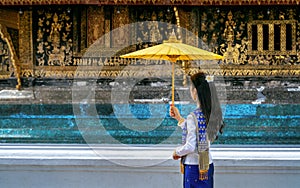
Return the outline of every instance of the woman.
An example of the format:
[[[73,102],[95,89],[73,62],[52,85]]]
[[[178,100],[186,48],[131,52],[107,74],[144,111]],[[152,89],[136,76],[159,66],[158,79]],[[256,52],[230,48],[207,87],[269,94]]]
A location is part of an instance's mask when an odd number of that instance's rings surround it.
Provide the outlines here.
[[[173,159],[177,160],[181,158],[181,169],[184,175],[184,188],[213,188],[213,183],[214,167],[209,149],[210,145],[217,137],[218,132],[222,133],[222,130],[224,126],[223,122],[221,109],[214,84],[204,73],[201,72],[191,76],[190,92],[192,98],[197,104],[197,108],[187,116],[187,119],[182,118],[178,110],[175,106],[171,106],[170,111],[170,116],[174,118],[178,121],[178,125],[183,129],[182,140],[182,146],[176,148],[173,154]]]

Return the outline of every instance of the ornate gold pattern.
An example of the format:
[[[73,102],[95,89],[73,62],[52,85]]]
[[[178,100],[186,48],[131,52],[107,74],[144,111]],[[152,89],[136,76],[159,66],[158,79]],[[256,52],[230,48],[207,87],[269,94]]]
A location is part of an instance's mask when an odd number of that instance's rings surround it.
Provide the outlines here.
[[[3,34],[1,34],[0,41],[0,62],[1,66],[0,69],[1,74],[8,76],[9,76],[10,70],[9,71],[10,67],[10,53],[9,48],[7,42],[4,38]],[[2,32],[1,29],[0,32]]]
[[[130,21],[129,14],[129,9],[128,7],[120,6],[116,6],[118,7],[114,7],[113,11],[112,20],[112,30],[113,28],[112,35],[112,47],[118,47],[122,46],[127,47],[129,44],[130,35],[130,31],[128,27],[125,27],[125,25],[129,24],[129,19]],[[113,30],[116,29],[119,28],[118,30]]]
[[[300,37],[300,33],[296,27],[298,22],[295,18],[299,19],[299,15],[297,13],[297,8],[292,8],[282,9],[278,6],[271,9],[256,7],[258,8],[249,10],[245,7],[235,8],[214,8],[199,9],[203,12],[200,15],[201,19],[200,26],[200,37],[203,43],[207,44],[207,49],[220,54],[223,54],[224,58],[223,64],[250,65],[269,65],[298,64],[299,62],[298,57],[300,57],[297,52],[300,48],[297,42]],[[252,32],[252,25],[256,29]],[[277,45],[275,50],[275,41]],[[205,45],[201,48],[205,49]]]
[[[13,75],[17,78],[17,83],[16,88],[19,89],[21,88],[20,69],[17,56],[15,50],[9,35],[7,32],[6,28],[2,25],[0,23],[0,55],[2,56],[1,58],[2,70],[0,71],[4,71],[4,74],[0,76],[6,79]],[[7,68],[7,70],[3,69],[6,64]],[[14,70],[9,70],[12,68]]]
[[[48,9],[39,9],[35,14],[34,18],[37,19],[35,23],[37,23],[36,28],[37,34],[36,32],[34,37],[36,46],[35,51],[37,66],[42,66],[46,65],[51,66],[59,65],[60,66],[64,66],[72,64],[73,47],[72,28],[72,17],[71,10],[67,10],[58,8],[54,10]]]
[[[272,23],[268,24],[269,30],[269,49],[270,51],[274,51],[274,24],[270,24]],[[249,34],[251,34],[252,36],[252,32],[250,33],[247,35],[249,36]],[[251,51],[250,49],[249,51]],[[251,50],[251,47],[250,48]]]
[[[263,52],[263,28],[262,24],[257,24],[257,28],[258,42],[257,40],[258,45],[256,46],[258,46],[258,50],[256,50],[260,53],[259,54]]]
[[[34,74],[37,77],[64,78],[97,78],[101,77],[105,78],[126,77],[152,77],[150,76],[165,78],[169,78],[171,75],[171,69],[166,69],[166,65],[170,66],[170,63],[165,61],[144,60],[132,59],[123,59],[116,57],[111,58],[105,58],[101,59],[97,58],[85,58],[85,60],[80,60],[79,67],[74,66],[56,67],[55,66],[41,67],[36,67]],[[260,77],[272,76],[291,77],[296,77],[300,75],[300,66],[296,65],[284,66],[286,65],[260,65],[256,66],[250,65],[220,65],[216,66],[212,65],[208,66],[203,64],[200,69],[210,74],[218,76],[247,77],[251,76]],[[182,77],[184,73],[191,74],[196,73],[200,68],[194,65],[183,69],[176,69],[176,76]],[[22,75],[20,76],[26,77],[26,75],[32,75],[31,70],[22,70]],[[132,66],[129,70],[121,68],[130,65]],[[143,68],[143,74],[138,74],[142,66]],[[148,66],[148,71],[144,68]]]
[[[300,2],[300,0],[201,0],[197,1],[187,0],[67,0],[69,1],[63,0],[1,0],[0,5],[59,5],[73,4],[94,5],[110,5],[123,4],[131,5],[129,4],[138,5],[136,4],[145,5],[149,4],[164,5],[168,4],[171,5],[291,5],[289,4],[298,5]]]
[[[222,65],[219,67],[214,68],[212,67],[201,67],[202,70],[209,74],[218,76],[243,77],[250,77],[248,76],[257,77],[268,77],[275,76],[288,77],[292,77],[299,76],[300,74],[300,67],[296,65],[292,65],[288,67],[286,66],[256,66],[226,65]],[[188,71],[189,75],[191,73],[195,73],[200,70],[198,68],[190,68]]]
[[[73,40],[79,38],[81,44],[78,51],[84,54],[84,49],[88,47],[97,37],[110,32],[112,28],[117,28],[127,23],[141,21],[149,21],[150,32],[146,25],[142,22],[129,34],[135,38],[130,41],[125,41],[126,45],[135,44],[137,40],[142,42],[136,48],[143,48],[160,42],[167,37],[169,33],[173,30],[172,24],[179,23],[181,27],[184,27],[201,38],[203,42],[198,44],[198,40],[187,33],[181,33],[182,40],[186,43],[219,53],[224,55],[225,61],[221,63],[219,68],[201,67],[210,73],[217,75],[238,77],[241,76],[271,76],[296,77],[300,75],[299,69],[300,57],[300,53],[296,53],[300,50],[300,32],[299,16],[296,8],[288,9],[281,9],[277,7],[278,11],[271,11],[267,14],[267,9],[260,8],[249,10],[244,7],[235,8],[229,7],[194,7],[190,9],[186,9],[181,6],[177,6],[175,11],[173,10],[167,11],[167,7],[152,6],[144,10],[136,10],[126,6],[112,7],[89,7],[80,9],[81,14],[78,20],[78,27],[72,28],[79,28],[77,35],[81,36],[70,36]],[[110,35],[105,35],[103,43],[104,47],[102,51],[96,56],[102,58],[86,57],[81,57],[79,53],[73,56],[71,66],[62,66],[67,64],[56,63],[55,66],[42,66],[34,65],[30,51],[32,48],[30,34],[33,30],[28,23],[32,21],[28,18],[33,16],[28,12],[20,17],[20,49],[20,55],[25,59],[22,63],[21,77],[38,77],[69,78],[80,77],[84,78],[113,77],[119,76],[126,77],[136,77],[140,76],[134,69],[130,70],[121,70],[129,64],[137,67],[144,67],[154,65],[159,66],[168,63],[163,61],[146,61],[133,59],[129,60],[121,59],[117,57],[108,58],[104,57],[107,52],[114,51],[114,46],[120,45],[122,37],[115,37],[110,38]],[[252,33],[251,29],[247,31],[247,23],[254,24],[269,25],[269,34],[274,36],[274,23],[280,23],[292,24],[292,37],[293,45],[292,52],[285,53],[282,46],[278,54],[262,53],[263,49],[263,43],[259,43],[259,53],[251,51],[251,39]],[[197,71],[198,67],[193,67],[187,62],[181,62],[184,69],[176,69],[177,76],[182,76],[184,71],[189,72]],[[149,75],[160,77],[170,77],[170,74],[166,71],[162,73],[149,70],[144,76]],[[169,23],[167,27],[158,29],[157,25],[152,21],[161,21]],[[274,51],[274,38],[270,37],[269,42],[269,51]],[[281,28],[281,38],[285,38],[286,32]],[[57,43],[53,42],[52,49],[59,48]],[[104,25],[97,29],[95,25],[98,22]],[[87,67],[83,70],[77,69],[77,65]],[[56,11],[52,11],[52,15],[57,12],[58,17],[62,14]],[[262,36],[263,29],[259,29],[260,32],[259,36]],[[151,41],[152,43],[143,43],[143,41]],[[50,25],[56,21],[50,20]],[[174,0],[171,3],[179,2]],[[75,16],[70,16],[74,20]],[[130,47],[132,51],[135,47]],[[51,38],[49,33],[47,37]],[[38,42],[33,40],[34,44]],[[122,2],[117,0],[116,3]],[[30,67],[31,63],[34,68]],[[102,70],[98,70],[101,66]],[[283,40],[282,43],[287,42]],[[117,12],[120,11],[121,15]]]
[[[148,47],[155,44],[162,43],[163,40],[167,40],[171,33],[174,28],[174,24],[176,24],[175,19],[176,21],[174,10],[168,9],[165,7],[160,7],[158,8],[154,7],[150,7],[146,9],[140,9],[136,11],[137,17],[136,16],[138,22],[137,25],[137,31],[136,35],[137,49],[140,49]],[[161,22],[167,23],[165,27],[160,27],[160,23],[163,23]],[[177,20],[179,21],[179,17]],[[177,35],[178,37],[178,32]]]
[[[32,63],[33,61],[33,53],[32,38],[32,12],[30,11],[25,11],[18,17],[20,17],[19,26],[19,33],[20,37],[19,44],[19,56],[23,58],[20,59],[22,69],[26,67],[33,67]]]
[[[84,70],[57,70],[59,69],[52,70],[47,68],[35,70],[35,76],[39,77],[58,78],[98,78],[102,77],[104,78],[127,77],[154,77],[169,78],[171,74],[167,71],[164,72],[158,71],[149,70],[149,72],[145,71],[143,75],[139,74],[133,70],[112,70],[114,69],[94,71],[96,67],[90,67],[90,71]],[[296,77],[300,75],[300,70],[298,66],[294,66],[289,67],[283,66],[277,67],[279,66],[273,66],[262,68],[264,67],[258,67],[260,68],[249,66],[250,67],[240,66],[234,66],[236,67],[227,66],[220,70],[219,68],[211,69],[213,68],[206,69],[202,69],[207,73],[213,75],[220,76],[239,77],[268,77],[272,76],[291,77]],[[190,68],[186,73],[191,74],[198,72],[200,68]],[[176,72],[176,76],[183,76],[183,71],[178,69]],[[26,72],[22,71],[22,75],[25,76]],[[162,68],[166,68],[163,65]],[[67,68],[73,68],[72,66]]]
[[[235,45],[235,38],[236,38],[240,39],[238,35],[237,37],[234,30],[236,29],[236,23],[233,19],[233,14],[230,10],[229,13],[227,15],[227,19],[225,22],[225,28],[223,34],[223,36],[226,41],[226,43],[225,44],[221,44],[220,51],[223,55],[225,64],[230,63],[236,64],[240,64],[239,60],[240,54],[240,50],[241,45],[237,43]],[[212,39],[214,40],[214,43],[216,43],[216,39]]]
[[[103,36],[105,32],[105,22],[104,7],[102,6],[89,6],[87,12],[88,10],[88,34],[89,32],[88,39],[88,46],[89,46],[99,39],[99,38]],[[103,39],[102,41],[98,41],[99,45],[103,45],[104,43]]]
[[[248,54],[251,55],[296,55],[296,27],[297,23],[296,20],[255,20],[249,23],[248,24],[248,30],[249,42],[251,45],[252,37],[252,28],[251,30],[252,25],[257,25],[258,29],[257,35],[258,49],[259,50],[252,50],[252,46],[250,45],[248,49]],[[274,25],[280,25],[280,40],[281,45],[280,46],[280,50],[275,50],[274,47]],[[263,50],[263,32],[262,25],[268,25],[269,31],[269,50]],[[288,24],[290,24],[292,28],[291,34],[292,46],[292,50],[287,50],[286,47],[286,27],[284,27]]]

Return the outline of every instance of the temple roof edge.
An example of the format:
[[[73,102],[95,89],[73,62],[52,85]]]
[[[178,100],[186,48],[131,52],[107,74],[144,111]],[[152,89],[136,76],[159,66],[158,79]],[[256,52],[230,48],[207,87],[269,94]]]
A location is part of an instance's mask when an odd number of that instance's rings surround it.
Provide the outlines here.
[[[300,0],[0,0],[0,6],[10,6],[33,5],[170,5],[174,5],[178,6],[183,5],[210,6],[215,6],[238,5],[298,5],[300,2]]]

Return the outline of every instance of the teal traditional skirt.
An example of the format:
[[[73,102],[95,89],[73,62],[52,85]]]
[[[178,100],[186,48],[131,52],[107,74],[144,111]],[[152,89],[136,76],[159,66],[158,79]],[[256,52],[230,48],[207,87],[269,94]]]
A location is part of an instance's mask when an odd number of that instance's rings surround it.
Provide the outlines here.
[[[199,172],[198,165],[185,165],[184,178],[184,183],[183,181],[184,187],[185,188],[213,188],[214,182],[213,178],[214,174],[214,167],[213,163],[211,163],[209,168],[208,175],[208,180],[199,180]]]

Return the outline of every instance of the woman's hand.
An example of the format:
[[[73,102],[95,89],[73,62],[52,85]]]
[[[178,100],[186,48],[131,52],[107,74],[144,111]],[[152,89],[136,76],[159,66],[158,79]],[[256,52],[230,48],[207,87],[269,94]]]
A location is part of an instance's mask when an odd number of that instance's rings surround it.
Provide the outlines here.
[[[181,157],[176,154],[176,151],[174,151],[173,154],[173,159],[176,160],[180,159]]]
[[[170,105],[170,113],[169,113],[171,117],[177,120],[178,122],[181,118],[182,120],[182,118],[179,112],[178,108],[176,108],[176,107],[172,105],[171,107]]]

